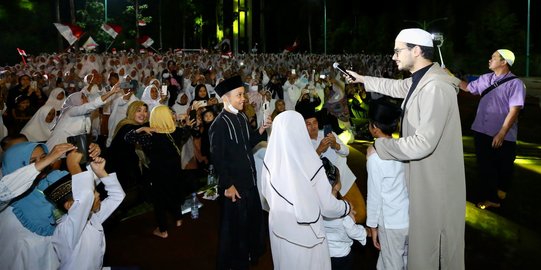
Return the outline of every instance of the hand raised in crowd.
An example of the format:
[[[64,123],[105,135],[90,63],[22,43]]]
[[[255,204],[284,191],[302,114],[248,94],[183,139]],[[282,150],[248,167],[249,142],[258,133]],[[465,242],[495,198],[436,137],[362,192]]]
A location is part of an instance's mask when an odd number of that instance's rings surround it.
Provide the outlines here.
[[[356,79],[354,80],[353,81],[350,77],[346,76],[346,78],[345,78],[348,83],[364,83],[364,76],[361,75],[353,71],[349,70],[346,71]]]
[[[101,149],[98,144],[94,143],[90,143],[89,148],[89,157],[93,160],[99,156],[100,156],[101,152]]]
[[[69,143],[62,143],[64,144],[59,144],[54,146],[52,150],[48,153],[46,157],[40,160],[35,163],[35,166],[38,171],[41,171],[46,167],[60,159],[64,154],[76,148],[75,146]]]
[[[324,138],[329,140],[329,145],[332,149],[336,150],[340,150],[340,144],[335,140],[337,140],[334,134],[330,133]]]
[[[262,125],[260,126],[259,131],[260,134],[263,134],[263,131],[264,133],[266,129],[272,126],[272,120],[271,116],[267,116],[267,117],[264,121]]]
[[[324,138],[323,138],[320,143],[316,150],[319,156],[320,155],[328,150],[332,143],[332,139],[328,138],[330,137],[328,136]],[[328,134],[331,135],[332,137],[332,134]],[[335,140],[334,142],[336,142]],[[334,136],[333,137],[334,139]]]
[[[241,197],[236,189],[234,185],[232,185],[232,186],[224,191],[224,195],[228,198],[232,200],[232,202],[236,202],[237,198],[240,199],[241,199]]]
[[[102,178],[108,176],[108,174],[105,170],[105,167],[106,161],[104,158],[100,157],[96,157],[90,164],[91,167],[94,173],[100,178]]]
[[[78,149],[72,149],[67,155],[66,162],[68,171],[69,171],[71,175],[74,175],[79,173],[82,172],[81,165],[80,167],[80,162],[83,156],[83,154],[78,151],[76,150]]]

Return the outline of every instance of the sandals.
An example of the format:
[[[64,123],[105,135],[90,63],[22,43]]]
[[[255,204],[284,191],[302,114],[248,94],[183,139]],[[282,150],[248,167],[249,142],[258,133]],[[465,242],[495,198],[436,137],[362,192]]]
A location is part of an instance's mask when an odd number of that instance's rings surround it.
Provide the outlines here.
[[[502,207],[500,203],[497,203],[486,200],[487,201],[477,203],[477,207],[481,209],[496,208]]]

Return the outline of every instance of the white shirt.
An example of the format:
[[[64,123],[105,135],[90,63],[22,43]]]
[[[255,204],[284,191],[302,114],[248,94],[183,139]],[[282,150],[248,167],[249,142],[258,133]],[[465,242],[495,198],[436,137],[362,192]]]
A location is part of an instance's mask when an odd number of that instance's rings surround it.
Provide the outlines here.
[[[349,154],[349,148],[338,138],[337,134],[333,132],[332,134],[336,137],[336,142],[340,145],[340,149],[336,150],[330,147],[326,151],[322,153],[322,156],[327,158],[334,165],[339,169],[340,173],[340,181],[342,186],[339,192],[343,196],[347,193],[355,181],[356,177],[347,164],[347,157]],[[324,138],[324,131],[319,129],[318,135],[316,140],[311,139],[312,144],[315,150]]]
[[[94,180],[91,171],[87,171],[72,176],[72,191],[74,202],[66,214],[60,219],[52,237],[53,246],[59,258],[61,264],[60,269],[101,269],[105,252],[105,238],[102,224],[113,212],[121,203],[125,195],[115,173],[110,174],[106,177],[100,179],[104,184],[108,195],[106,199],[102,201],[100,210],[96,213],[91,213],[94,199]]]
[[[346,256],[350,253],[351,247],[353,240],[359,241],[362,245],[366,245],[366,239],[367,235],[366,230],[362,225],[355,224],[355,223],[350,216],[347,216],[343,218],[332,219],[328,219],[324,218],[323,223],[326,233],[329,248],[330,256],[333,257],[342,257]]]
[[[374,228],[381,224],[387,229],[403,229],[409,227],[409,204],[408,193],[405,181],[405,168],[404,163],[393,160],[382,160],[375,152],[367,158],[368,183],[367,210],[367,226]]]

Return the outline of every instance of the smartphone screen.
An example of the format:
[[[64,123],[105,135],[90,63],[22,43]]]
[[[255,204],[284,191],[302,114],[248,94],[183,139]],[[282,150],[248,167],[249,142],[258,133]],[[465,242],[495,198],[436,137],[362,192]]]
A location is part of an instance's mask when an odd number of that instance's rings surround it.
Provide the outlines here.
[[[163,85],[161,89],[161,95],[163,96],[167,96],[167,85]]]

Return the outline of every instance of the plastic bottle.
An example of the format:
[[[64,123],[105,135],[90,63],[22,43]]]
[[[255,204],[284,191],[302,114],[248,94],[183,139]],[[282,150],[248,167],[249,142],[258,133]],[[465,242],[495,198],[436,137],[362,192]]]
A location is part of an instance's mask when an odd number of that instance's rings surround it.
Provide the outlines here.
[[[196,193],[192,193],[192,197],[191,212],[191,218],[194,219],[198,219],[199,215],[198,201]]]
[[[209,166],[209,169],[207,181],[207,185],[211,185],[215,184],[214,171],[213,166],[211,163]]]

